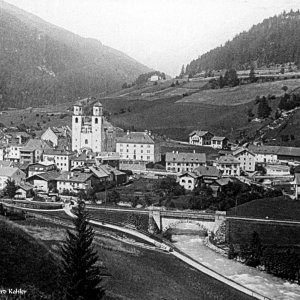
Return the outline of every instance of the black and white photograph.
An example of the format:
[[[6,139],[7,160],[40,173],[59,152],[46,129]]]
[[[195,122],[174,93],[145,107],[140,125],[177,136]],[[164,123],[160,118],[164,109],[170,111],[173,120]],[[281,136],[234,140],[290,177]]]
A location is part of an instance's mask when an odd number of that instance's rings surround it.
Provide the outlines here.
[[[300,300],[300,0],[292,0],[0,0],[0,300]]]

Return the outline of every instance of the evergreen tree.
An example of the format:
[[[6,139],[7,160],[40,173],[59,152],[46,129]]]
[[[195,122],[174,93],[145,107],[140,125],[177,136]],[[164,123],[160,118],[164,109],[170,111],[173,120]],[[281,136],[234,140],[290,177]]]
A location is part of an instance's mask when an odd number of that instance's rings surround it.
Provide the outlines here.
[[[16,192],[18,188],[16,185],[14,180],[12,180],[8,179],[6,182],[5,193],[8,197],[12,199],[16,194]]]
[[[258,112],[257,110],[258,118],[266,118],[270,115],[271,109],[267,102],[266,98],[263,96],[260,100],[258,107]]]
[[[103,299],[105,292],[103,288],[99,286],[102,280],[100,275],[102,270],[96,264],[98,260],[98,256],[92,245],[94,234],[93,229],[88,225],[87,218],[87,214],[84,210],[84,203],[80,201],[76,214],[76,218],[74,219],[75,233],[72,233],[69,229],[67,232],[67,236],[66,241],[62,247],[61,251],[63,262],[62,274],[64,279],[64,283],[67,300],[92,300]]]
[[[249,76],[250,82],[253,83],[256,81],[255,72],[253,64],[251,64],[251,66]]]

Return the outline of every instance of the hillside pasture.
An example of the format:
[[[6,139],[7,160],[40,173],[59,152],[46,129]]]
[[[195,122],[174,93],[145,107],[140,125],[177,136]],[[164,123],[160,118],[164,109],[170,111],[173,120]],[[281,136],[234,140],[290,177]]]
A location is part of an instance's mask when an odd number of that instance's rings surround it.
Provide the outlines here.
[[[179,100],[177,102],[192,103],[197,103],[217,105],[235,106],[248,103],[254,100],[258,96],[267,96],[268,94],[278,96],[282,95],[284,93],[282,89],[283,86],[287,86],[289,91],[296,89],[300,86],[300,79],[290,79],[286,80],[272,82],[258,83],[244,85],[233,87],[226,87],[221,89],[217,89],[203,90],[199,92]]]

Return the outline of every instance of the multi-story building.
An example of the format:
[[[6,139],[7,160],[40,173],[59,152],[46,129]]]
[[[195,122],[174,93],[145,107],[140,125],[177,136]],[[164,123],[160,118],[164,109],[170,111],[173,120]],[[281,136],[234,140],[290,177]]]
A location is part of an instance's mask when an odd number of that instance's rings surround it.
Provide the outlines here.
[[[141,132],[131,132],[127,131],[127,134],[121,137],[117,137],[116,142],[116,151],[120,156],[120,169],[129,169],[134,170],[141,171],[146,169],[146,164],[152,162],[156,162],[160,160],[160,154],[158,146],[155,142],[149,131]]]
[[[41,139],[52,143],[53,147],[57,147],[59,145],[59,141],[63,139],[64,140],[70,140],[72,132],[69,126],[63,126],[61,127],[48,127],[48,129],[42,134]]]
[[[215,166],[222,172],[222,176],[240,176],[240,161],[237,160],[234,156],[228,155],[226,156],[221,156],[217,161],[216,159]]]
[[[255,154],[255,162],[258,163],[274,163],[278,161],[278,155],[277,155],[280,148],[280,146],[258,146],[250,145],[249,148],[250,151]]]
[[[46,150],[43,155],[43,161],[46,163],[55,163],[56,167],[60,170],[63,171],[69,171],[71,167],[71,160],[74,156],[74,152],[66,150],[52,149],[48,149],[50,150]]]
[[[240,148],[235,151],[231,154],[240,162],[240,168],[245,171],[248,172],[254,172],[255,170],[255,162],[256,158],[254,153],[245,148]]]
[[[199,183],[199,176],[192,172],[185,172],[179,176],[179,184],[184,187],[184,189],[193,191],[198,185]]]
[[[29,177],[35,174],[38,174],[47,172],[56,170],[57,168],[54,162],[41,162],[37,163],[34,163],[29,165],[28,168],[28,175]]]
[[[166,153],[166,170],[170,172],[180,173],[185,172],[193,171],[196,168],[200,166],[205,166],[206,164],[206,154],[204,153],[180,153],[173,151],[174,152],[170,152]]]
[[[205,146],[211,147],[212,141],[212,137],[213,139],[214,135],[208,131],[207,131],[196,130],[189,134],[189,143],[194,145]]]
[[[42,160],[42,156],[45,150],[47,150],[51,148],[46,142],[39,139],[32,139],[28,141],[28,142],[25,146],[20,149],[20,160],[23,164],[24,162],[33,163],[38,162]]]
[[[0,190],[5,188],[7,180],[11,180],[15,181],[15,184],[18,185],[25,180],[26,175],[24,172],[17,168],[11,167],[1,167],[0,170]]]
[[[82,104],[78,104],[74,106],[74,114],[72,117],[72,150],[80,153],[85,150],[88,150],[94,152],[102,152],[102,147],[103,113],[101,103],[96,103],[93,107],[93,116],[83,116]]]
[[[91,188],[92,188],[94,181],[98,181],[94,174],[93,173],[75,172],[63,172],[60,176],[56,178],[58,192],[62,193],[65,191],[73,192],[77,193],[81,190],[86,191]]]
[[[227,145],[228,140],[226,137],[214,136],[211,132],[207,131],[196,130],[189,134],[189,143],[193,145],[203,146],[210,147],[217,149],[222,149],[226,147]]]

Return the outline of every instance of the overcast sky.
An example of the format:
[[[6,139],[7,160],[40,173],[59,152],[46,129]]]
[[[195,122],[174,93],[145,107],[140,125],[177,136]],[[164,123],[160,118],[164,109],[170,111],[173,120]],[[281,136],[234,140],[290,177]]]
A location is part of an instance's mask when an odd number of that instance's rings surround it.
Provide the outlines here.
[[[187,63],[209,50],[224,43],[242,31],[250,29],[252,25],[260,22],[265,18],[287,11],[300,8],[300,0],[6,0],[6,1],[38,16],[47,21],[85,37],[90,37],[98,39],[104,44],[124,52],[145,65],[171,75],[177,75],[180,71],[182,65]]]

